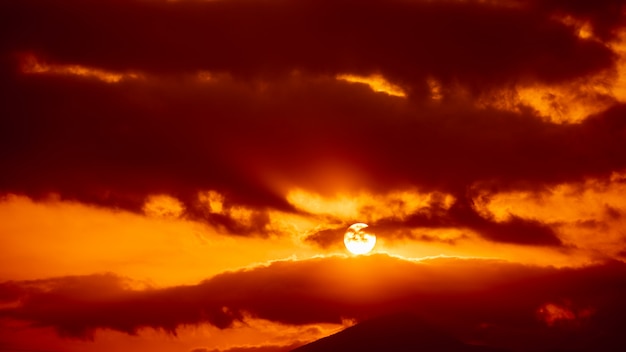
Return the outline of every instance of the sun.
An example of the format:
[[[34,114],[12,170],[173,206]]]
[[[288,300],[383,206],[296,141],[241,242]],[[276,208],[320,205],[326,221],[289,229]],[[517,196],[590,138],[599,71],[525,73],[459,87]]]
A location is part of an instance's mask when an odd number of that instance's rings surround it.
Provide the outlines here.
[[[359,255],[369,253],[374,247],[376,243],[376,235],[365,232],[364,229],[368,227],[368,225],[363,223],[355,223],[348,228],[344,236],[344,243],[348,251],[355,255]]]

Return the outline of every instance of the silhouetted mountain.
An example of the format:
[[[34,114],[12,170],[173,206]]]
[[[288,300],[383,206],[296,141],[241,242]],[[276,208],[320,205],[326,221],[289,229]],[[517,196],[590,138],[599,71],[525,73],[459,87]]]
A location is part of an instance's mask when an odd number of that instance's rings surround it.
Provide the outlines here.
[[[424,322],[414,315],[405,313],[388,315],[363,322],[330,336],[321,339],[295,349],[291,352],[337,352],[354,351],[413,352],[504,352],[504,350],[465,344],[446,333]]]

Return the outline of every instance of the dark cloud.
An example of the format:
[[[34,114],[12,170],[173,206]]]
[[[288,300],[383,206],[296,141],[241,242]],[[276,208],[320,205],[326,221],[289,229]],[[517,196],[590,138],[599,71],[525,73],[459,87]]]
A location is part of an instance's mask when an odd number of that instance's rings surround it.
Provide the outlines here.
[[[536,220],[523,219],[517,216],[512,216],[507,220],[502,222],[498,222],[482,217],[477,213],[471,200],[464,197],[460,197],[450,210],[450,214],[454,227],[466,227],[475,230],[487,239],[498,242],[552,246],[563,245],[556,232],[548,225]]]
[[[3,52],[34,51],[55,60],[120,70],[135,70],[159,72],[176,72],[203,69],[229,72],[238,76],[271,76],[297,70],[328,74],[348,72],[365,73],[379,72],[418,95],[426,88],[424,78],[435,77],[445,82],[461,81],[474,89],[485,89],[496,83],[513,82],[526,79],[536,79],[546,82],[562,81],[610,67],[614,56],[603,44],[578,38],[575,31],[552,18],[555,10],[598,17],[598,22],[612,12],[591,6],[569,6],[564,2],[555,1],[546,6],[508,6],[488,5],[477,2],[385,1],[324,0],[288,1],[284,0],[264,1],[247,0],[166,2],[162,1],[89,1],[67,0],[52,2],[38,0],[2,1],[2,31],[8,34],[0,48]],[[602,22],[607,31],[618,23]]]
[[[310,234],[305,238],[305,241],[315,244],[323,248],[329,248],[335,246],[340,246],[343,242],[344,234],[345,236],[346,229],[349,224],[342,224],[336,227],[325,229],[320,230]]]
[[[564,16],[569,15],[580,20],[587,21],[591,24],[594,34],[604,39],[609,39],[614,38],[616,34],[616,30],[624,28],[624,13],[626,1],[620,0],[603,0],[591,2],[583,0],[539,0],[532,2],[533,6],[540,10],[546,11],[547,13]]]
[[[470,98],[522,82],[563,83],[614,67],[615,55],[604,43],[579,38],[574,29],[553,17],[561,13],[587,18],[608,33],[619,26],[615,21],[601,22],[618,3],[606,1],[595,8],[578,2],[561,2],[490,5],[477,2],[387,1],[143,1],[11,0],[0,3],[1,53],[0,150],[0,191],[40,198],[55,192],[63,198],[140,212],[147,195],[165,193],[182,200],[189,218],[203,220],[238,234],[259,233],[267,229],[269,208],[295,212],[284,196],[292,186],[324,194],[346,189],[380,193],[408,187],[446,192],[458,197],[471,188],[495,190],[536,189],[551,184],[604,176],[626,168],[626,107],[619,104],[578,124],[555,124],[544,121],[527,106],[513,112],[477,107]],[[469,203],[458,202],[453,209],[412,215],[406,223],[418,227],[464,226],[493,241],[559,246],[558,236],[547,226],[529,219],[514,218],[502,224],[478,216]],[[25,52],[53,62],[122,71],[139,71],[145,78],[108,84],[93,78],[53,74],[27,75],[18,71]],[[408,100],[372,92],[365,85],[339,82],[333,76],[347,72],[365,74],[380,73],[409,92]],[[228,214],[210,213],[198,199],[198,191],[216,190],[225,196],[225,207],[246,206],[253,209],[253,218],[247,225]],[[428,78],[439,81],[445,96],[440,103],[429,101]],[[214,80],[200,83],[194,76],[198,70],[211,70]],[[469,92],[469,98],[460,98],[447,91],[457,85]]]
[[[606,205],[605,206],[605,211],[606,217],[613,220],[621,218],[623,216],[621,211],[620,210],[610,206]]]
[[[620,106],[575,125],[560,125],[542,121],[531,113],[517,114],[462,105],[445,108],[413,105],[401,99],[374,93],[359,85],[295,77],[268,85],[263,92],[231,81],[209,84],[178,82],[130,82],[112,85],[50,77],[21,77],[16,81],[8,83],[3,122],[3,156],[13,172],[3,176],[7,183],[22,184],[68,184],[75,188],[98,189],[117,183],[126,193],[180,189],[180,193],[204,187],[230,188],[236,198],[248,194],[246,202],[279,203],[285,202],[260,185],[274,172],[279,183],[281,178],[324,191],[324,183],[314,176],[330,172],[333,166],[353,168],[363,177],[354,181],[358,186],[370,181],[372,187],[387,188],[401,182],[451,191],[479,181],[502,183],[560,182],[609,173],[626,165],[621,149],[624,144],[624,107]]]
[[[576,268],[533,267],[493,260],[443,258],[415,262],[382,255],[349,258],[339,257],[319,258],[302,261],[278,261],[262,267],[221,274],[196,285],[157,289],[135,290],[124,284],[124,280],[108,275],[69,277],[26,283],[14,282],[0,286],[0,292],[16,285],[24,287],[17,306],[0,310],[0,316],[31,322],[35,325],[54,327],[64,336],[87,337],[96,329],[112,329],[133,334],[141,327],[150,327],[173,332],[181,325],[208,323],[223,328],[231,327],[233,322],[250,316],[287,324],[302,324],[326,322],[339,323],[344,318],[366,319],[373,316],[400,311],[409,311],[457,336],[498,341],[514,338],[512,345],[525,340],[528,344],[538,343],[551,334],[566,334],[572,343],[587,343],[600,334],[609,338],[619,337],[626,311],[622,298],[626,291],[626,267],[621,261]],[[576,312],[572,317],[555,314],[548,323],[544,314],[558,310]],[[495,336],[485,330],[488,325]]]
[[[426,231],[433,229],[464,229],[472,231],[486,239],[497,242],[525,245],[546,246],[564,246],[552,224],[543,223],[537,220],[521,218],[517,216],[512,216],[504,221],[496,221],[487,214],[483,215],[479,214],[471,198],[466,195],[460,195],[448,210],[436,202],[421,208],[416,212],[405,217],[397,218],[390,217],[370,222],[368,229],[387,240],[409,239],[429,242],[435,241],[453,244],[468,237],[464,235],[453,238],[440,238],[435,235],[422,234],[417,236],[411,229],[419,229]],[[307,236],[306,240],[316,244],[323,248],[340,245],[346,228],[351,223],[347,222],[333,227],[315,232]]]
[[[148,79],[141,81],[127,81],[112,85],[93,80],[52,76],[23,76],[4,81],[0,159],[7,171],[0,176],[0,190],[38,197],[55,191],[64,198],[139,211],[147,195],[158,193],[172,194],[182,200],[190,217],[209,221],[243,233],[250,230],[236,226],[230,218],[207,213],[198,202],[198,191],[219,190],[232,205],[242,204],[260,209],[253,229],[262,229],[268,218],[262,211],[269,208],[294,211],[285,199],[285,188],[296,186],[325,194],[336,190],[335,180],[343,187],[381,192],[408,187],[462,194],[472,185],[489,189],[535,189],[544,185],[606,175],[626,167],[626,155],[620,151],[626,149],[624,106],[619,105],[580,124],[562,125],[542,121],[532,113],[515,113],[479,108],[461,103],[444,107],[417,105],[403,99],[372,92],[362,85],[297,75],[267,84],[262,89],[226,78],[202,84],[191,79]],[[514,232],[520,226],[538,235],[534,238],[526,236],[509,241],[557,244],[552,233],[520,218],[508,228],[491,227],[470,212],[454,214],[460,224],[480,230],[487,238],[499,240],[499,230]]]

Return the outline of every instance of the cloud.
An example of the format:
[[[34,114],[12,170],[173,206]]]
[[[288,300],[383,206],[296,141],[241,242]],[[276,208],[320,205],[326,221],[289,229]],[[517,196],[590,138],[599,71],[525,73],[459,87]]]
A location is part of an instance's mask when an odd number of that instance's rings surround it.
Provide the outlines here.
[[[386,226],[463,227],[495,242],[560,246],[558,234],[545,223],[522,217],[497,222],[480,216],[460,200],[469,190],[533,190],[564,182],[579,182],[590,177],[603,178],[626,167],[624,105],[610,99],[612,106],[575,124],[551,123],[527,105],[506,109],[479,104],[479,99],[516,86],[580,82],[615,69],[617,55],[603,39],[581,38],[575,27],[558,19],[567,15],[587,20],[602,34],[618,30],[619,22],[604,22],[621,3],[606,1],[595,8],[578,2],[508,3],[397,1],[299,1],[66,1],[54,2],[27,0],[0,3],[2,30],[10,35],[0,44],[3,99],[0,126],[0,161],[8,171],[0,177],[0,192],[24,194],[38,200],[52,193],[64,198],[143,213],[154,196],[172,197],[177,216],[206,222],[236,235],[269,234],[271,210],[307,214],[289,201],[289,192],[295,188],[326,196],[342,190],[349,194],[365,189],[375,195],[408,189],[444,193],[457,198],[456,208],[417,212],[403,219],[380,219]],[[343,74],[377,77],[408,93],[406,98],[373,91],[365,84],[342,81]],[[205,194],[219,194],[221,211],[214,210],[202,199]],[[32,69],[23,71],[25,57]]]
[[[121,87],[51,78],[22,78],[7,85],[11,92],[5,108],[3,149],[13,151],[1,157],[12,171],[2,179],[3,190],[32,193],[57,190],[64,196],[105,203],[108,196],[116,206],[139,208],[148,193],[169,192],[188,202],[196,201],[199,190],[218,188],[236,202],[287,209],[292,208],[280,193],[282,184],[290,182],[323,192],[334,185],[326,179],[335,178],[340,185],[370,186],[374,191],[408,183],[451,192],[477,182],[507,187],[570,181],[596,175],[604,175],[626,166],[623,154],[618,152],[625,146],[623,108],[619,106],[576,125],[559,125],[541,121],[537,116],[480,109],[465,105],[444,109],[414,106],[397,98],[380,95],[347,83],[294,77],[268,86],[261,92],[231,81],[209,84],[179,82],[128,83]],[[341,180],[342,173],[351,180]]]
[[[143,212],[146,200],[155,194],[168,194],[180,201],[186,217],[222,226],[236,234],[264,233],[269,221],[266,210],[298,211],[287,201],[287,190],[296,186],[326,195],[338,190],[370,189],[374,194],[411,187],[462,196],[470,186],[480,189],[535,189],[562,182],[574,182],[590,177],[603,177],[626,166],[626,156],[618,151],[626,149],[624,107],[620,105],[576,125],[547,123],[531,113],[513,113],[479,108],[460,103],[446,108],[418,106],[401,99],[373,92],[358,85],[327,79],[293,76],[278,82],[268,83],[263,90],[227,78],[208,83],[187,79],[133,81],[114,86],[98,82],[54,77],[25,77],[5,82],[8,94],[3,121],[2,162],[10,171],[0,179],[0,187],[4,192],[23,193],[36,198],[57,192],[62,198]],[[515,219],[514,224],[491,226],[477,217],[458,213],[445,216],[498,242],[559,244],[553,232],[532,220]],[[210,190],[224,197],[221,214],[206,207],[201,196]],[[252,214],[247,226],[231,210],[247,208]],[[416,212],[413,222],[429,222]],[[524,235],[515,235],[521,225]]]
[[[448,210],[435,201],[420,208],[413,213],[401,218],[385,217],[369,223],[372,232],[388,240],[409,239],[425,241],[437,241],[455,245],[458,240],[467,239],[466,234],[456,237],[419,234],[410,229],[430,230],[435,229],[447,229],[468,230],[490,241],[523,245],[564,247],[559,235],[549,223],[517,216],[511,216],[507,219],[498,221],[490,214],[480,214],[472,199],[468,199],[467,196],[459,196],[452,204]],[[324,249],[341,243],[348,223],[343,223],[336,226],[315,231],[306,237],[306,241],[317,244]]]
[[[497,222],[492,219],[485,218],[478,214],[472,201],[465,198],[459,198],[459,200],[451,210],[451,216],[456,226],[467,227],[480,233],[485,238],[498,242],[555,246],[563,245],[557,234],[549,225],[536,220],[522,219],[524,218],[513,216],[508,220],[501,222]]]
[[[581,0],[570,1],[568,0],[553,0],[543,1],[533,1],[531,5],[539,9],[554,14],[563,16],[570,15],[582,21],[587,21],[591,24],[594,34],[602,38],[613,38],[616,34],[616,29],[623,28],[624,24],[622,20],[624,12],[625,1],[621,0],[604,0],[591,3]]]
[[[477,2],[377,1],[246,1],[185,1],[173,3],[162,1],[87,1],[65,0],[53,5],[44,1],[3,1],[3,32],[11,34],[0,49],[5,52],[33,50],[54,59],[113,69],[161,72],[177,72],[204,69],[229,72],[238,76],[270,76],[296,70],[328,74],[379,72],[418,95],[427,87],[423,79],[431,75],[446,82],[457,80],[476,83],[472,87],[480,90],[493,84],[529,78],[548,82],[565,80],[606,68],[612,64],[612,53],[602,44],[577,37],[575,31],[552,18],[554,11],[603,19],[612,7],[577,7],[557,2],[544,6],[481,4]],[[602,21],[604,31],[608,31],[620,23]]]
[[[493,326],[502,331],[520,331],[524,338],[537,339],[550,328],[560,328],[554,321],[584,318],[584,323],[577,325],[575,333],[588,337],[599,331],[612,338],[621,329],[626,309],[621,299],[625,292],[622,283],[626,277],[626,268],[622,262],[610,262],[577,268],[561,268],[528,266],[496,260],[445,258],[411,261],[385,255],[354,257],[322,257],[299,261],[279,261],[263,266],[217,275],[198,284],[157,289],[132,289],[121,279],[112,275],[98,275],[60,278],[28,282],[3,283],[0,292],[13,291],[15,286],[21,287],[18,306],[1,309],[0,316],[27,321],[37,326],[54,327],[62,336],[89,337],[97,329],[112,329],[132,334],[142,327],[149,327],[175,333],[178,326],[207,323],[222,328],[232,327],[235,322],[251,317],[265,319],[284,324],[337,323],[346,318],[362,319],[396,311],[412,311],[432,323],[441,324],[453,334],[470,333],[481,326]]]

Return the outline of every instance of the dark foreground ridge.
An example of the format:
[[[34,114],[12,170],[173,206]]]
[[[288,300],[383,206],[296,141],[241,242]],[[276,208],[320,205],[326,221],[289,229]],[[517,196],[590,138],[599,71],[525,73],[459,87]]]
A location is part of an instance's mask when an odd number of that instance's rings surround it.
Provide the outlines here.
[[[409,313],[398,313],[367,320],[337,333],[292,350],[291,352],[402,352],[558,352],[621,352],[626,351],[626,342],[623,333],[600,327],[589,331],[561,329],[557,328],[543,329],[526,334],[522,337],[513,338],[509,335],[498,333],[494,342],[481,345],[472,344],[461,341],[446,330],[437,327],[416,315]]]
[[[408,313],[397,313],[368,320],[337,333],[292,350],[292,352],[322,352],[369,351],[404,352],[414,351],[427,352],[443,351],[448,352],[505,352],[509,351],[483,346],[475,346],[464,343],[444,332],[424,322],[416,316]]]

